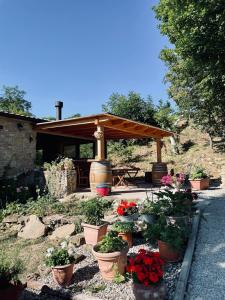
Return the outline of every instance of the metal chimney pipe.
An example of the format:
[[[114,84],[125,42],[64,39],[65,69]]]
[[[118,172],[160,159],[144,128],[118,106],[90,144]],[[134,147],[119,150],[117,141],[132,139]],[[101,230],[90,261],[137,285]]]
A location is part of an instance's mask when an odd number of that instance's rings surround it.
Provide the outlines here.
[[[55,102],[56,114],[56,120],[61,120],[62,118],[62,112],[63,102],[59,101],[57,101]]]

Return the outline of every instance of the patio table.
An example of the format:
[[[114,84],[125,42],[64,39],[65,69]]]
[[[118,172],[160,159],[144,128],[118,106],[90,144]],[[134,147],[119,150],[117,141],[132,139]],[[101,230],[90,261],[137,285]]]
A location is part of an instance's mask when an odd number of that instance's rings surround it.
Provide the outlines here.
[[[129,177],[130,178],[135,178],[137,176],[138,172],[141,169],[137,168],[113,168],[112,171],[113,180],[113,184],[115,187],[120,186],[128,186],[129,183],[128,182],[125,177],[127,174]]]

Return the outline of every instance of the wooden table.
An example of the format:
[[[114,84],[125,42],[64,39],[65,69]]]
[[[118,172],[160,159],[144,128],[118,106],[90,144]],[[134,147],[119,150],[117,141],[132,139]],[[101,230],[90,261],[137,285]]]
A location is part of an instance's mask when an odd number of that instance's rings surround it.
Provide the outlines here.
[[[125,178],[126,174],[127,176],[128,174],[129,178],[135,178],[137,176],[138,172],[141,169],[137,168],[133,168],[135,169],[129,168],[113,168],[112,171],[113,180],[113,184],[115,187],[120,186],[128,186],[128,182]]]

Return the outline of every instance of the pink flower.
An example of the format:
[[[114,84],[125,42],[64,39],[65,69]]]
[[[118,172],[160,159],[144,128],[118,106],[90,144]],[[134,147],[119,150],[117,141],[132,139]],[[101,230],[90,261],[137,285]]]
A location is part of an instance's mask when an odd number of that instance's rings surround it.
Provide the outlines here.
[[[19,193],[21,192],[20,188],[16,188],[16,192]]]

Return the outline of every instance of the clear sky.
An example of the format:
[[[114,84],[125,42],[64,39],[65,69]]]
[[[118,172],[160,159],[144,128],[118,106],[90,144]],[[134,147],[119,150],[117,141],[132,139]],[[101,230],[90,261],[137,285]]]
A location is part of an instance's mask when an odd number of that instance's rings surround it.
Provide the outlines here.
[[[55,115],[54,104],[56,100],[64,100],[63,117],[76,113],[86,115],[101,112],[101,105],[106,102],[110,95],[114,92],[126,94],[132,90],[138,92],[144,97],[151,95],[155,103],[161,98],[167,99],[166,88],[162,81],[166,68],[159,58],[159,52],[168,43],[165,37],[160,35],[151,7],[156,4],[157,0],[0,0],[0,85],[18,86],[27,92],[27,99],[32,102],[32,112],[39,117],[44,116]]]

